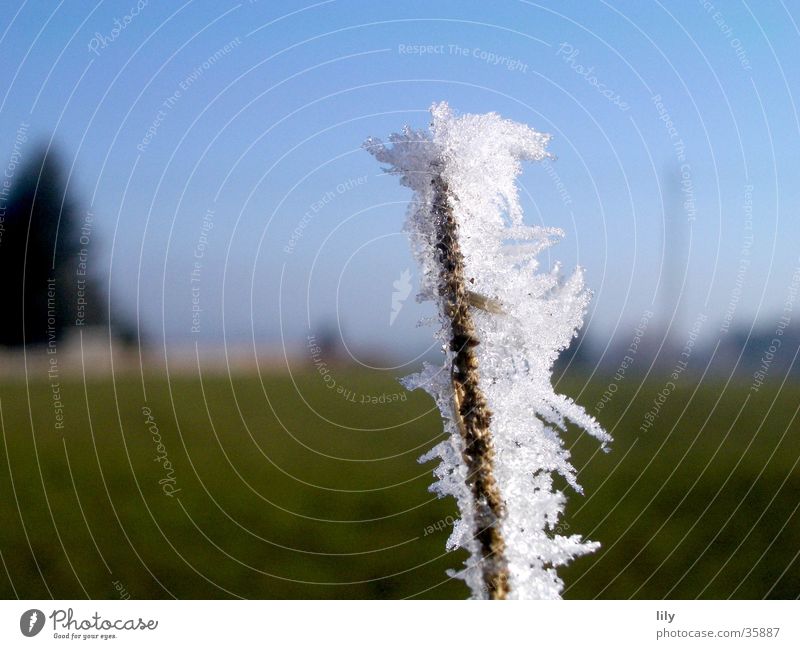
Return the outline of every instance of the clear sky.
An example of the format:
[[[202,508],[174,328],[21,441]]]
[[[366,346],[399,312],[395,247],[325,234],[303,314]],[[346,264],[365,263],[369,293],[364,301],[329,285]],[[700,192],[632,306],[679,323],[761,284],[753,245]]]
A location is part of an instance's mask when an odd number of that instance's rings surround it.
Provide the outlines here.
[[[584,266],[595,296],[587,327],[599,341],[626,335],[648,308],[682,337],[702,313],[718,332],[726,312],[736,327],[776,322],[799,262],[800,122],[794,98],[800,85],[800,8],[796,2],[450,2],[446,1],[200,2],[6,2],[0,17],[0,54],[6,79],[0,90],[1,165],[32,155],[36,141],[56,144],[71,170],[70,187],[84,210],[93,213],[89,267],[110,282],[112,309],[138,314],[150,337],[184,341],[248,340],[304,342],[308,333],[339,324],[344,342],[355,350],[384,347],[417,353],[429,346],[430,331],[415,326],[431,309],[414,303],[416,272],[401,228],[410,193],[360,148],[367,136],[385,137],[407,124],[423,129],[431,103],[445,99],[459,112],[496,112],[552,134],[553,165],[527,165],[521,180],[527,221],[563,227],[566,239],[550,251],[549,262]],[[409,268],[412,291],[393,316],[392,299]]]

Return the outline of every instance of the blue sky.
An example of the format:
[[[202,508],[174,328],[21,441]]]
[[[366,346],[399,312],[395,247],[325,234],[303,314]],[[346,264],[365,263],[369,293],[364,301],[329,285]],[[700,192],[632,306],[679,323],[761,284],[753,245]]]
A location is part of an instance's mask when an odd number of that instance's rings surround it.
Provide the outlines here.
[[[566,239],[549,252],[567,268],[582,264],[595,295],[587,327],[599,341],[625,335],[649,307],[682,338],[700,313],[708,314],[712,334],[732,308],[734,326],[771,325],[779,315],[799,259],[798,232],[800,124],[792,92],[799,88],[800,9],[796,3],[692,2],[322,2],[166,3],[124,2],[28,2],[9,7],[0,17],[0,50],[5,72],[0,112],[3,167],[10,159],[19,125],[30,123],[21,156],[32,155],[34,142],[54,142],[71,169],[70,188],[84,209],[94,214],[90,267],[110,283],[113,309],[138,314],[151,337],[185,341],[243,340],[302,343],[309,332],[338,326],[352,350],[401,349],[409,360],[429,346],[430,332],[415,325],[432,310],[409,299],[390,326],[393,285],[407,267],[417,277],[401,227],[409,195],[360,148],[366,136],[384,137],[406,124],[424,128],[430,103],[446,99],[458,112],[496,112],[552,134],[553,166],[527,165],[520,182],[528,221],[563,227]],[[192,299],[201,310],[193,325]],[[750,255],[741,251],[751,233]]]

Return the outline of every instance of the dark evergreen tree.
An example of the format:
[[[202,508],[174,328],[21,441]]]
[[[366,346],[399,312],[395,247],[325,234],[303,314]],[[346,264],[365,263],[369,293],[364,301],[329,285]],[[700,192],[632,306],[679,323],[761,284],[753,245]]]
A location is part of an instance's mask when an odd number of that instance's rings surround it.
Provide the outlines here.
[[[67,328],[75,323],[79,286],[87,306],[85,325],[103,320],[103,302],[94,282],[87,276],[85,284],[79,284],[78,270],[80,247],[80,219],[74,202],[67,192],[66,177],[57,155],[51,150],[40,149],[19,173],[11,191],[5,210],[3,235],[0,241],[0,275],[3,279],[3,316],[0,320],[0,345],[13,346],[51,343],[62,338]]]

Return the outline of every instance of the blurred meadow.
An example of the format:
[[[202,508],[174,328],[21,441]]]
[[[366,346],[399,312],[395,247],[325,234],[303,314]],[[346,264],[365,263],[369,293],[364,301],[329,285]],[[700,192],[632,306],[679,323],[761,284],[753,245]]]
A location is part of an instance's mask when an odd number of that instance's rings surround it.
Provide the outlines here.
[[[3,440],[0,473],[2,515],[0,593],[7,598],[113,598],[121,595],[139,598],[464,598],[468,589],[445,574],[447,568],[459,568],[464,555],[443,551],[456,505],[428,494],[432,465],[418,465],[416,458],[442,438],[440,418],[426,394],[406,393],[388,374],[343,365],[333,368],[338,384],[348,388],[350,399],[329,388],[316,371],[212,373],[204,376],[120,375],[115,380],[77,377],[61,381],[65,427],[56,431],[50,382],[4,380],[1,385]],[[788,384],[748,397],[749,387],[687,379],[666,403],[656,425],[646,433],[635,432],[661,381],[623,382],[600,419],[615,436],[612,453],[599,453],[593,440],[567,436],[586,495],[571,494],[561,531],[580,533],[602,543],[602,549],[563,570],[567,598],[794,598],[800,588],[797,554],[800,450],[789,435],[797,427],[798,385]],[[558,388],[588,404],[601,397],[604,381],[583,384],[566,377]],[[361,395],[404,394],[405,401],[360,404]]]

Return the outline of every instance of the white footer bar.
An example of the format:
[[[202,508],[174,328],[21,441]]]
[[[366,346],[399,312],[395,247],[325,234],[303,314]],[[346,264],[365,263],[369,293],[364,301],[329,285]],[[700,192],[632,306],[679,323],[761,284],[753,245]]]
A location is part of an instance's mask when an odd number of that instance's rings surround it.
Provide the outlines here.
[[[565,601],[561,602],[299,601],[48,601],[0,601],[0,647],[71,646],[155,647],[181,647],[199,641],[202,647],[221,642],[232,649],[242,646],[383,648],[512,646],[537,648],[591,646],[602,640],[603,646],[626,647],[800,647],[800,604],[796,601]]]

